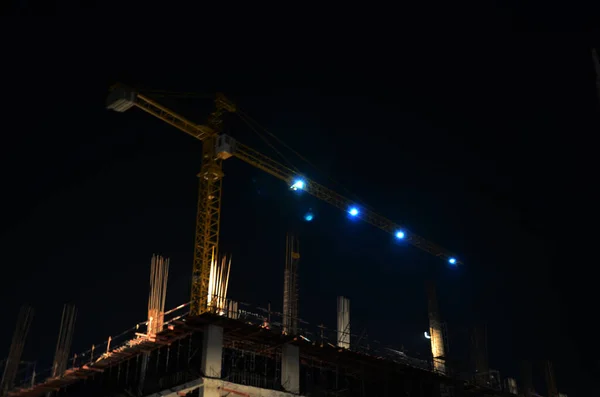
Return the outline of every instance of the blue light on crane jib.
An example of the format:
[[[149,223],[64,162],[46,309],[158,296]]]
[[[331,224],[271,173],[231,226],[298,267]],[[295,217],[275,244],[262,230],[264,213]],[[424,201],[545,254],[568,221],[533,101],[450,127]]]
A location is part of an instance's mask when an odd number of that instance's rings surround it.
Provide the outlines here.
[[[402,231],[397,231],[395,235],[397,239],[404,239],[405,235],[406,234]]]
[[[313,213],[309,212],[304,215],[304,220],[308,222],[312,221],[314,218],[314,217]]]
[[[359,214],[359,210],[355,207],[351,207],[348,211],[348,212],[351,216],[355,217]]]
[[[293,184],[289,187],[293,190],[303,190],[305,186],[305,182],[303,180],[299,179],[297,180],[295,180]]]
[[[451,257],[451,258],[448,259],[449,264],[454,265],[458,264],[457,263],[457,262],[456,258]]]

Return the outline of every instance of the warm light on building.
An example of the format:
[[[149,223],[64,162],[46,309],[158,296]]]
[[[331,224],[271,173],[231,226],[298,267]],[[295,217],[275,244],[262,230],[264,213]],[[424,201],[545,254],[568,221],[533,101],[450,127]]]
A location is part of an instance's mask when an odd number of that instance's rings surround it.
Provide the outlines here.
[[[442,331],[440,328],[436,328],[430,327],[429,335],[430,335],[431,350],[433,358],[433,365],[435,370],[442,373],[446,371],[444,359],[444,343]]]

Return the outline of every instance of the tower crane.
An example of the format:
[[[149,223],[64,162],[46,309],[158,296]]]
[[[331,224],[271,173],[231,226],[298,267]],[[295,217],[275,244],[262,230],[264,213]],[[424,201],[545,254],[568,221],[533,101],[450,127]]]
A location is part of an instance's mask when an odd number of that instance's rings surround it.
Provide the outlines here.
[[[207,302],[211,255],[218,255],[218,250],[223,172],[222,161],[235,157],[287,183],[289,187],[295,190],[302,190],[344,211],[348,211],[351,216],[358,218],[430,254],[456,265],[461,263],[452,253],[367,208],[357,207],[355,202],[316,182],[301,176],[295,171],[223,133],[221,128],[224,114],[236,112],[236,106],[220,93],[216,95],[214,111],[210,115],[205,125],[196,124],[134,89],[121,84],[116,84],[111,89],[107,101],[107,109],[123,112],[136,107],[175,127],[202,142],[202,162],[199,177],[199,193],[197,209],[196,230],[193,265],[190,315],[200,315],[208,310]]]

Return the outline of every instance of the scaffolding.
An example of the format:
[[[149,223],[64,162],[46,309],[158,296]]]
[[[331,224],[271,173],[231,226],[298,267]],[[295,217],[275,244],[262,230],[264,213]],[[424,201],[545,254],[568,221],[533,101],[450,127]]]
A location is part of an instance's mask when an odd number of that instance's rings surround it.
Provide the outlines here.
[[[365,334],[357,335],[346,332],[350,349],[341,349],[337,345],[339,330],[300,322],[296,336],[283,334],[283,313],[270,308],[266,309],[246,303],[226,300],[226,314],[210,313],[191,317],[182,312],[189,304],[185,304],[165,312],[164,328],[152,338],[138,334],[137,330],[149,322],[141,323],[82,354],[76,355],[63,375],[55,378],[39,376],[41,382],[37,383],[29,381],[10,391],[7,397],[41,397],[49,390],[59,390],[67,396],[85,395],[91,397],[111,395],[118,396],[145,396],[196,381],[203,375],[199,371],[203,348],[203,334],[208,324],[223,328],[223,365],[220,377],[222,381],[282,391],[282,346],[293,344],[300,348],[300,395],[359,397],[375,395],[388,396],[408,394],[415,397],[474,396],[486,391],[491,396],[499,395],[493,387],[483,385],[456,393],[456,380],[435,370],[434,362],[417,358],[402,349],[388,347],[369,339]],[[270,316],[269,328],[263,327],[266,314]]]
[[[483,372],[477,372],[474,377],[475,384],[480,387],[484,388],[498,391],[502,390],[502,382],[500,372],[492,369],[488,369],[487,371]]]

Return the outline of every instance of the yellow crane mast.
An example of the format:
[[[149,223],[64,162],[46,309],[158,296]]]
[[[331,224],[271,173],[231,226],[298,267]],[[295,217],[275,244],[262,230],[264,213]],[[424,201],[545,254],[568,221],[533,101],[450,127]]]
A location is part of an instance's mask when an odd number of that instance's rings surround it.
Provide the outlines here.
[[[235,106],[222,95],[217,95],[215,102],[215,109],[211,114],[206,125],[198,125],[180,116],[144,95],[122,85],[118,84],[111,88],[111,93],[108,99],[108,108],[119,112],[123,112],[134,106],[139,108],[202,141],[202,162],[199,174],[199,195],[198,199],[192,277],[190,313],[199,315],[206,311],[207,304],[211,257],[213,253],[218,258],[218,249],[223,171],[222,170],[222,159],[215,153],[217,136],[221,131],[223,116],[227,112],[235,112]]]
[[[190,315],[199,315],[207,311],[208,285],[212,252],[218,253],[223,170],[222,161],[231,157],[235,157],[284,181],[292,188],[302,190],[344,211],[349,211],[354,216],[397,237],[418,248],[455,265],[462,263],[452,253],[374,212],[366,208],[357,209],[355,202],[322,185],[301,176],[296,172],[274,160],[222,133],[221,128],[224,113],[236,112],[236,106],[219,93],[215,100],[215,108],[206,125],[200,125],[192,122],[158,103],[147,96],[121,84],[112,87],[107,102],[107,108],[119,112],[124,112],[132,107],[136,107],[160,119],[203,142],[199,189],[193,267]]]

